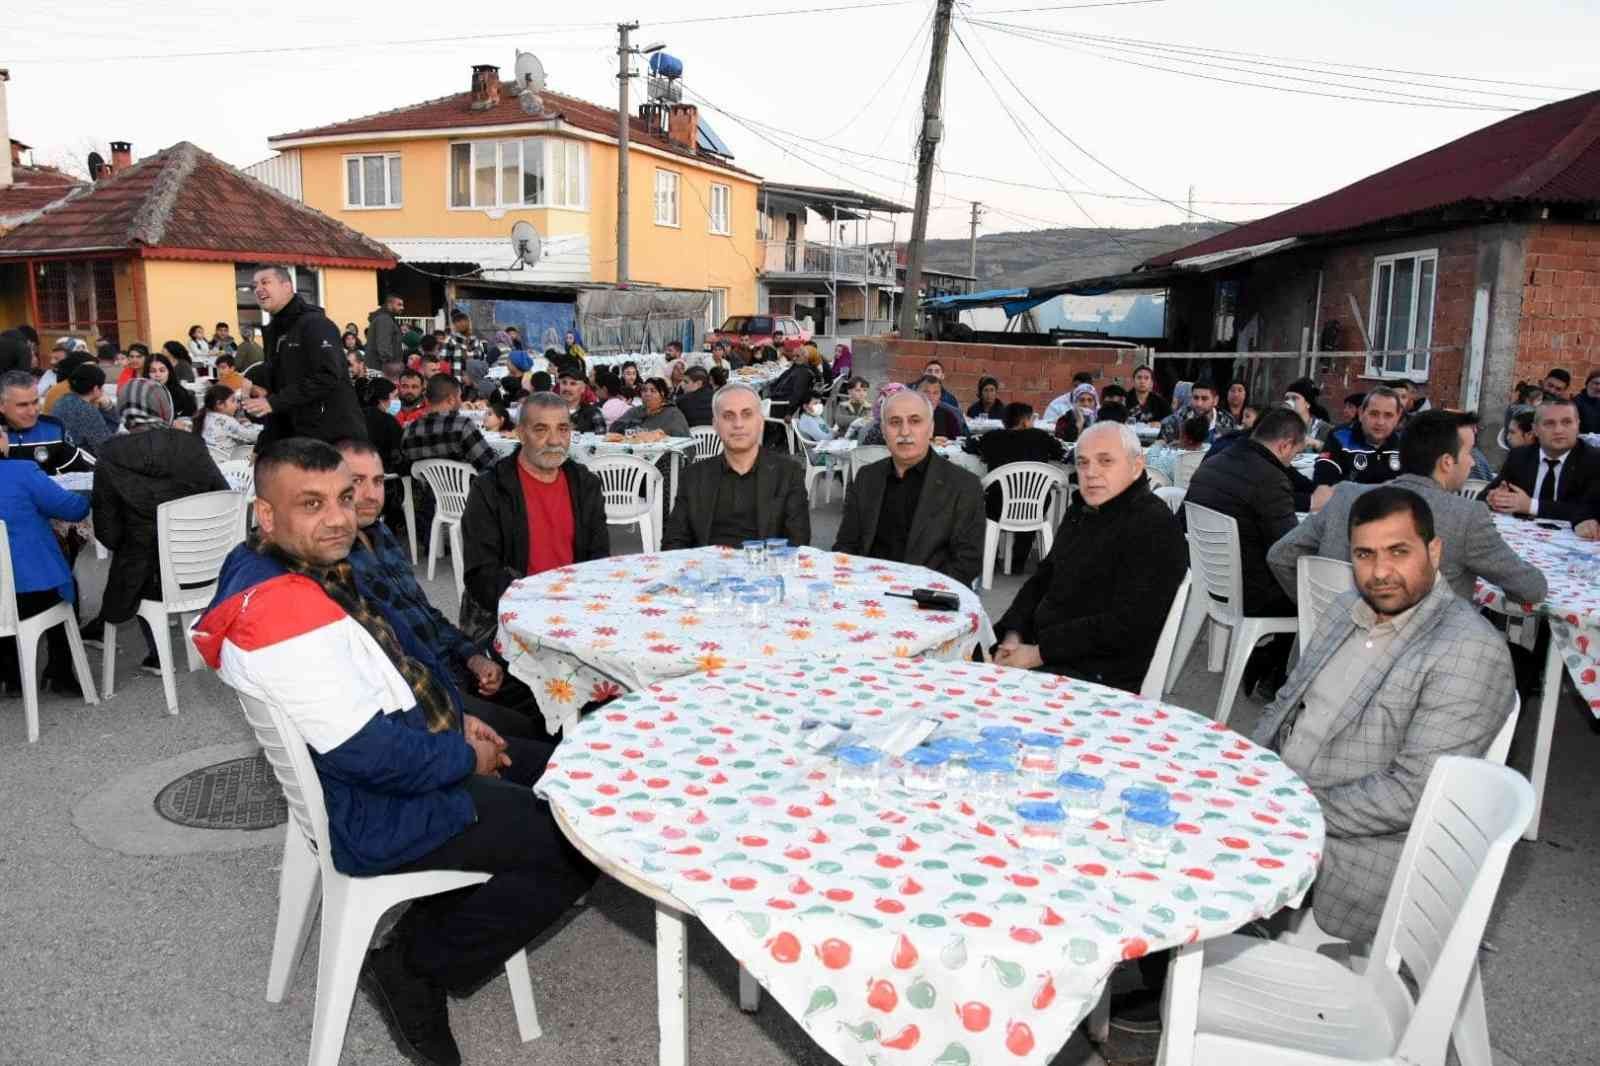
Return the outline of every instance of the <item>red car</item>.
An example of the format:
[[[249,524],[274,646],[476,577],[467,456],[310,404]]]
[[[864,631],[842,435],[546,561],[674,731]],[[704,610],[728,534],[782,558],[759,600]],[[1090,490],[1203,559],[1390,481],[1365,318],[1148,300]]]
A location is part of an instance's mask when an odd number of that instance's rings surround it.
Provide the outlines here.
[[[773,345],[792,353],[812,337],[811,333],[804,329],[793,317],[768,315],[736,315],[728,318],[719,329],[711,332],[706,338],[705,350],[709,351],[714,342],[721,340],[732,346],[743,345],[753,350],[765,345]]]

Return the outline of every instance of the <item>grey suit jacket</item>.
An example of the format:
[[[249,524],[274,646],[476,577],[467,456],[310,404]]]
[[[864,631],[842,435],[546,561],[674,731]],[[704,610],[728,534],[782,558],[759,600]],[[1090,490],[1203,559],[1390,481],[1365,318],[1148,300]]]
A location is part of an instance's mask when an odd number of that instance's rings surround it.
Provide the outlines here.
[[[1471,606],[1438,581],[1411,621],[1360,679],[1309,765],[1292,767],[1311,787],[1323,810],[1327,836],[1313,900],[1317,922],[1329,933],[1352,941],[1373,938],[1408,831],[1435,759],[1445,755],[1482,757],[1513,706],[1514,680],[1506,642]],[[1301,706],[1309,686],[1336,651],[1359,630],[1351,613],[1359,594],[1352,589],[1334,601],[1306,651],[1274,701],[1265,710],[1253,739],[1275,750],[1282,723]]]
[[[1538,603],[1547,595],[1547,583],[1541,571],[1521,559],[1506,543],[1494,525],[1493,514],[1484,503],[1447,492],[1430,478],[1406,473],[1386,484],[1406,488],[1421,495],[1433,513],[1436,534],[1443,542],[1440,571],[1452,589],[1470,603],[1477,577],[1500,587],[1513,603]],[[1344,482],[1336,486],[1328,503],[1269,548],[1267,559],[1276,577],[1292,599],[1297,597],[1297,560],[1305,554],[1351,561],[1347,524],[1351,508],[1358,496],[1379,486]]]
[[[969,587],[981,572],[986,518],[984,495],[979,478],[933,452],[908,537],[905,563],[932,568]],[[893,460],[889,457],[861,468],[848,491],[833,552],[868,555],[874,541],[881,505]]]

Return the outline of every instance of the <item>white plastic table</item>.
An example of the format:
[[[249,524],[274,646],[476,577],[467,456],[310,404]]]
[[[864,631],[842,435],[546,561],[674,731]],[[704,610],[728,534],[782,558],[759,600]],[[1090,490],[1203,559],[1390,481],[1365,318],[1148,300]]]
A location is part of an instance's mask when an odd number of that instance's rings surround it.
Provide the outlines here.
[[[798,550],[798,574],[786,576],[786,600],[769,608],[767,624],[756,628],[734,610],[702,610],[689,605],[670,584],[685,574],[703,575],[714,568],[731,577],[745,574],[743,559],[735,549],[707,548],[599,559],[514,581],[500,601],[498,645],[512,673],[531,687],[552,733],[570,722],[587,702],[607,699],[673,677],[714,671],[738,660],[856,661],[878,657],[927,657],[956,659],[994,641],[993,627],[976,593],[927,568],[806,548]],[[922,611],[912,601],[884,595],[922,587],[957,593],[962,605],[954,612]],[[806,605],[805,584],[830,581],[835,593],[827,608],[813,609]]]
[[[1301,898],[1315,876],[1325,833],[1320,809],[1307,786],[1273,754],[1200,715],[1095,685],[983,664],[896,659],[870,662],[760,662],[672,680],[623,697],[578,723],[565,737],[537,787],[576,846],[658,903],[658,971],[664,1063],[693,1062],[685,1037],[681,913],[693,914],[828,1054],[847,1064],[1046,1064],[1098,1000],[1116,963],[1228,933]],[[836,789],[831,762],[799,744],[803,722],[819,716],[860,725],[930,714],[960,736],[994,723],[1051,731],[1064,738],[1068,761],[1111,779],[1115,795],[1127,784],[1165,784],[1179,813],[1174,849],[1163,867],[1143,865],[1122,837],[1119,799],[1092,824],[1071,828],[1054,848],[1024,849],[1010,805],[977,806],[965,792],[912,793],[893,783],[869,798]]]

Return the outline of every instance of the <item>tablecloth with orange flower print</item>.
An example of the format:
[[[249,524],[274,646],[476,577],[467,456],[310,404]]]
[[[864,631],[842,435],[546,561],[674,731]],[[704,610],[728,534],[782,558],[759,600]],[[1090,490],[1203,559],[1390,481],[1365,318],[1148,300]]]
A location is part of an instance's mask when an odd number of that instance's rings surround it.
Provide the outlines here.
[[[564,737],[537,786],[589,852],[678,901],[705,926],[829,1055],[850,1066],[1040,1066],[1056,1054],[1095,1002],[1118,961],[1225,934],[1303,897],[1315,875],[1326,831],[1321,809],[1307,785],[1275,755],[1199,714],[1071,678],[967,662],[884,659],[849,664],[754,662],[666,682],[623,697],[585,718]],[[1010,805],[980,805],[965,791],[911,792],[890,778],[868,797],[838,790],[832,761],[801,743],[806,720],[818,715],[863,726],[909,716],[935,718],[958,738],[1000,723],[1060,735],[1069,763],[1106,779],[1109,805],[1094,823],[1073,825],[1049,848],[1025,849]],[[1119,794],[1128,784],[1165,785],[1179,818],[1165,866],[1143,865],[1123,836]]]
[[[1508,603],[1499,587],[1479,581],[1474,598],[1479,605],[1516,617],[1537,613],[1545,615],[1549,623],[1552,641],[1576,687],[1594,716],[1600,719],[1600,582],[1589,575],[1600,572],[1600,544],[1580,539],[1568,528],[1548,529],[1531,522],[1497,514],[1494,525],[1518,556],[1544,573],[1548,587],[1547,599],[1536,605]]]
[[[513,583],[501,599],[497,645],[513,675],[531,687],[552,733],[584,707],[669,678],[713,670],[742,660],[837,661],[880,657],[962,659],[979,643],[993,643],[993,627],[976,593],[937,572],[921,567],[807,548],[797,552],[797,573],[786,575],[786,600],[769,608],[766,625],[755,627],[732,611],[700,610],[681,595],[671,583],[685,574],[743,576],[745,567],[738,550],[715,547],[601,559],[538,574]],[[922,611],[910,600],[885,595],[910,593],[916,587],[957,593],[961,602],[955,611]],[[807,607],[806,585],[828,581],[834,590],[828,608]]]

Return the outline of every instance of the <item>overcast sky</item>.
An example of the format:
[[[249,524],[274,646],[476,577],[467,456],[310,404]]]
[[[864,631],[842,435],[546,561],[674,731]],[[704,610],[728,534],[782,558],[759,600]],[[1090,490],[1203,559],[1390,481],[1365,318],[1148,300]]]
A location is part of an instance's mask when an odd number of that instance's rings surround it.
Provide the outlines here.
[[[965,236],[970,199],[990,205],[983,232],[1067,225],[1130,226],[1183,221],[1185,201],[1192,185],[1200,214],[1239,221],[1318,195],[1530,106],[1595,88],[1594,42],[1600,39],[1600,4],[1538,0],[1417,0],[1403,5],[1387,0],[1162,0],[1060,9],[1074,0],[975,0],[959,5],[945,88],[947,124],[929,229],[936,236]],[[685,65],[685,85],[743,166],[776,181],[852,186],[912,203],[915,178],[910,160],[927,60],[931,0],[672,0],[515,4],[348,0],[273,7],[198,0],[179,9],[128,0],[11,0],[0,42],[0,66],[10,67],[10,135],[35,146],[39,162],[82,154],[89,141],[131,140],[138,157],[185,138],[240,166],[267,157],[266,137],[465,90],[472,63],[498,62],[508,78],[517,47],[542,57],[551,89],[616,106],[616,20],[639,18],[636,44],[663,40]],[[1404,103],[1371,102],[1372,89],[1389,94]],[[806,15],[770,14],[810,6]]]

